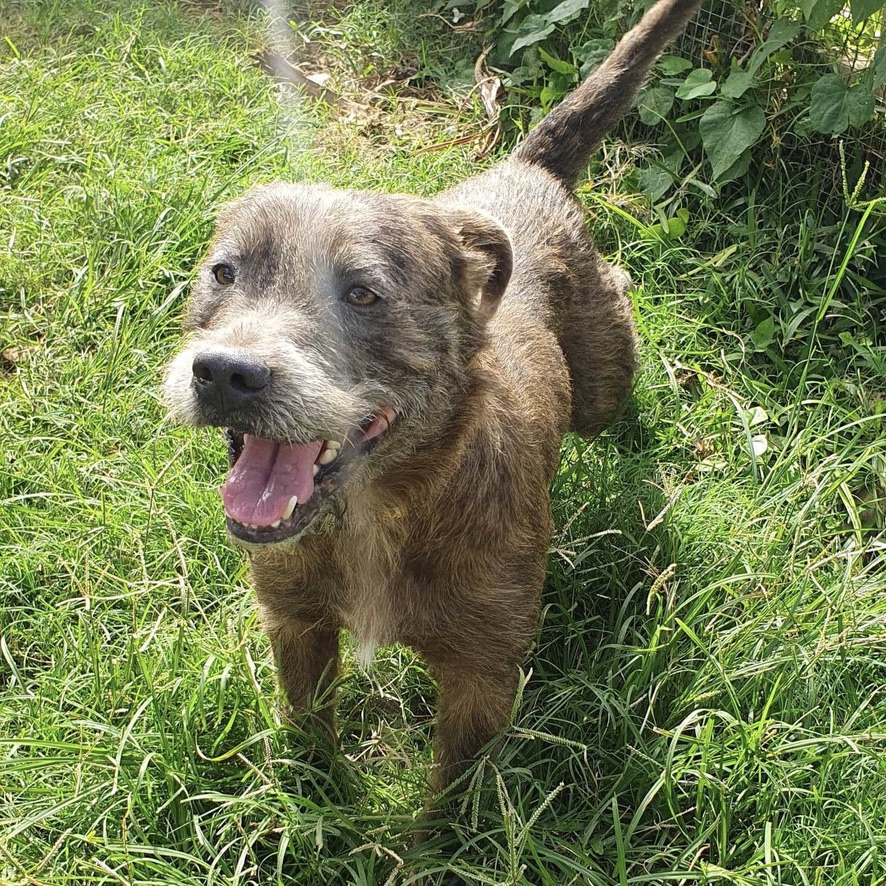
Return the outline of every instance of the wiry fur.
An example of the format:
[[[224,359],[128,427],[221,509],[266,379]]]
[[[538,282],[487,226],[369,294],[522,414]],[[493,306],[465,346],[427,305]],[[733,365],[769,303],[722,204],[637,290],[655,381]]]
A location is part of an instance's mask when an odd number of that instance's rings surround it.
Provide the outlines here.
[[[585,231],[582,214],[570,190],[591,149],[631,103],[651,62],[694,10],[698,0],[661,0],[600,69],[538,127],[508,161],[431,201],[290,185],[256,188],[220,215],[217,234],[194,289],[188,316],[192,339],[167,372],[166,391],[173,414],[195,424],[225,425],[279,441],[305,442],[322,437],[340,438],[381,404],[395,408],[400,418],[371,454],[359,459],[344,488],[296,543],[254,546],[252,571],[264,623],[272,641],[283,687],[295,711],[315,706],[330,728],[334,720],[328,691],[338,668],[338,631],[345,626],[357,634],[366,657],[375,643],[409,643],[425,657],[440,684],[434,786],[440,789],[462,773],[467,762],[506,722],[517,684],[518,668],[533,640],[552,524],[547,490],[558,465],[560,438],[570,428],[590,436],[608,423],[628,393],[636,363],[627,275],[600,259]],[[268,389],[250,405],[219,409],[199,400],[190,370],[195,356],[215,349],[257,355],[272,371]],[[346,305],[342,294],[357,283],[382,295],[381,301],[363,310]],[[237,267],[237,284],[220,289],[209,270],[220,261]]]

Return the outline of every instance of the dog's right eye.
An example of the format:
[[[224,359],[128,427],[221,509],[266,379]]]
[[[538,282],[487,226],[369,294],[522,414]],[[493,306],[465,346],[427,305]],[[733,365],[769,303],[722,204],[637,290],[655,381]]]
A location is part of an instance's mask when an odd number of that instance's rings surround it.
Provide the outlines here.
[[[234,269],[229,265],[223,263],[215,265],[212,269],[213,276],[217,283],[224,286],[232,285],[235,281],[235,276]]]
[[[345,297],[346,300],[349,304],[360,307],[365,307],[370,305],[377,301],[379,297],[376,293],[363,286],[355,286],[349,290]]]

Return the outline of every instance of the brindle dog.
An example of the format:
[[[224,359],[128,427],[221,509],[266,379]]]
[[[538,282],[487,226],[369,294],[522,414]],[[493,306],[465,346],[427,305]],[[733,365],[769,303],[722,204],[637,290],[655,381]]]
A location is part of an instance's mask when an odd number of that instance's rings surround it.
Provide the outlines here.
[[[406,643],[426,658],[439,684],[433,787],[438,790],[461,776],[474,755],[506,724],[515,696],[519,667],[533,641],[552,525],[549,492],[565,431],[593,436],[611,420],[630,389],[637,358],[626,274],[601,259],[590,242],[572,189],[593,149],[630,106],[652,62],[694,13],[700,0],[660,0],[595,72],[536,128],[508,160],[433,200],[288,184],[256,187],[220,213],[215,237],[197,277],[186,318],[190,339],[169,367],[164,388],[172,415],[190,424],[226,427],[232,466],[222,492],[229,536],[249,552],[262,618],[275,652],[282,686],[294,712],[315,708],[332,730],[329,686],[337,675],[341,627],[354,633],[367,660],[377,644]]]

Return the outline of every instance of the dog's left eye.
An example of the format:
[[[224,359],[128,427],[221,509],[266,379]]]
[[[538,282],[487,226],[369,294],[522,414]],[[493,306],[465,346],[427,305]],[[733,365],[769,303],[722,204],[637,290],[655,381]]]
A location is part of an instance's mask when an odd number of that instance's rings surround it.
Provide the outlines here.
[[[212,269],[213,278],[221,285],[232,285],[235,281],[235,273],[233,268],[229,265],[223,263],[215,265]]]
[[[355,306],[364,307],[372,304],[378,300],[379,296],[375,293],[367,288],[362,286],[355,286],[349,290],[345,298],[348,303]]]

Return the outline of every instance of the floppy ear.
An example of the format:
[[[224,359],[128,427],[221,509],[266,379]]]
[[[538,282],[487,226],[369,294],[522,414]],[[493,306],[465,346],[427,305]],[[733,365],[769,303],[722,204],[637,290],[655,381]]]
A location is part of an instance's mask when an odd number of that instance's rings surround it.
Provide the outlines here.
[[[493,316],[506,289],[513,269],[513,253],[509,237],[502,227],[493,219],[479,212],[471,210],[456,210],[453,214],[453,226],[462,246],[467,266],[465,275],[470,295],[480,294],[479,304],[475,308],[477,320],[483,325]]]

